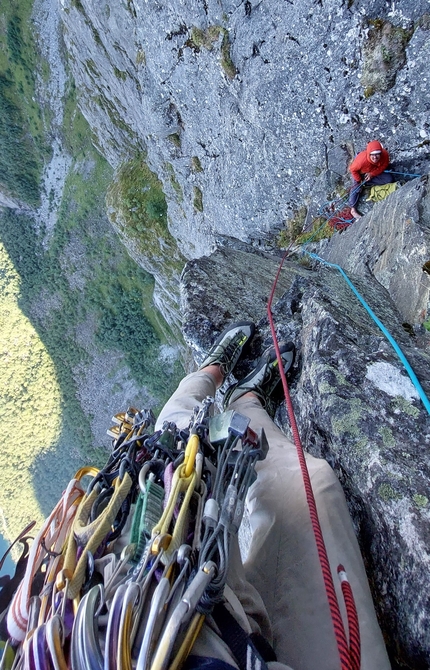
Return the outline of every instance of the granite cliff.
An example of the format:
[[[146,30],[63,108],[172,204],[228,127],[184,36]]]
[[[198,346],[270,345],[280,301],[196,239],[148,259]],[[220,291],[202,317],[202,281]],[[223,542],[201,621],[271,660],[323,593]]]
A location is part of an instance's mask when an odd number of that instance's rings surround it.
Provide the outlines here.
[[[269,238],[303,205],[311,216],[341,180],[350,157],[376,136],[387,146],[399,169],[426,174],[430,164],[428,60],[430,45],[429,1],[320,0],[310,3],[297,0],[194,2],[185,3],[132,0],[122,3],[91,0],[59,0],[65,42],[82,109],[94,134],[94,141],[115,169],[139,153],[157,178],[167,200],[168,228],[183,257],[198,258],[214,248],[218,235],[229,235],[242,240]],[[166,298],[166,276],[152,267],[161,296],[158,303],[172,319],[171,298]],[[151,230],[144,230],[141,237],[153,251],[140,253],[140,262],[151,266],[147,255],[160,255],[153,242],[163,250],[164,239],[153,240]],[[172,272],[169,290],[177,283]],[[143,179],[141,189],[148,187]]]

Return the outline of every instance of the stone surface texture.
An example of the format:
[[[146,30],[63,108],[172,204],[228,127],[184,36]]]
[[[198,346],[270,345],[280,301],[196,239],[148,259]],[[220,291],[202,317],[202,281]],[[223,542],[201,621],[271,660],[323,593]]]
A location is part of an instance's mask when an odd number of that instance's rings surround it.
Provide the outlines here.
[[[384,201],[375,204],[371,211],[347,230],[335,235],[322,255],[324,259],[342,266],[345,271],[351,271],[363,277],[374,276],[389,292],[404,321],[411,324],[421,323],[426,317],[429,300],[430,276],[429,272],[423,272],[423,268],[430,259],[430,193],[427,177],[410,181]]]
[[[399,166],[423,174],[430,166],[429,83],[430,25],[428,0],[372,0],[304,2],[214,0],[160,3],[156,0],[130,0],[121,3],[95,0],[60,0],[64,38],[80,98],[80,105],[94,132],[97,144],[114,167],[137,148],[146,151],[149,166],[162,181],[168,201],[169,226],[186,258],[200,257],[213,248],[216,234],[233,236],[245,241],[279,229],[285,219],[304,204],[318,206],[345,172],[348,161],[372,139],[380,138]],[[385,65],[382,93],[376,84],[366,85],[373,52],[377,61],[383,58]],[[195,205],[197,192],[201,192],[201,207]]]

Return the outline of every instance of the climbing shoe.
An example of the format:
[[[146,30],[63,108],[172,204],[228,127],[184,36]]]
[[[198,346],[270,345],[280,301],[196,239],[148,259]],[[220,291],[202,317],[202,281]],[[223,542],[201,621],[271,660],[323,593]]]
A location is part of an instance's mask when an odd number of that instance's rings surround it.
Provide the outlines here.
[[[224,396],[223,404],[225,408],[248,392],[252,392],[256,394],[261,401],[264,407],[267,407],[268,403],[279,390],[281,379],[275,348],[272,346],[266,350],[260,358],[255,368],[243,379],[228,388]],[[293,342],[282,342],[279,346],[285,374],[293,364],[295,349]]]
[[[222,332],[213,345],[207,356],[199,368],[199,371],[210,365],[219,365],[222,373],[224,377],[231,373],[244,351],[248,346],[255,332],[255,326],[253,322],[244,321],[234,323]]]

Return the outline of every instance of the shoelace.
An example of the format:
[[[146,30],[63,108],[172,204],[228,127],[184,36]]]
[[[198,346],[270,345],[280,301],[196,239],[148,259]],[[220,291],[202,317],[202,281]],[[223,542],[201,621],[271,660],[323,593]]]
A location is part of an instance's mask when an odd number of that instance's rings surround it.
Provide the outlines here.
[[[220,369],[223,375],[227,376],[231,371],[238,359],[243,342],[243,338],[247,336],[242,331],[237,332],[226,346],[223,345],[223,349],[220,353]]]

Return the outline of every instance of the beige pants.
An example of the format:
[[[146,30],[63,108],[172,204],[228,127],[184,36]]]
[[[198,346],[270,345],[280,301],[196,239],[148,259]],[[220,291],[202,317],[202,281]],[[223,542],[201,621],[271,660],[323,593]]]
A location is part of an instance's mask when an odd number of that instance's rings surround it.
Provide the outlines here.
[[[248,554],[242,567],[236,544],[233,549],[228,583],[238,598],[254,630],[258,627],[266,638],[272,642],[279,661],[297,670],[339,670],[340,664],[325,590],[310,519],[296,448],[276,426],[256,398],[241,398],[229,407],[251,418],[252,429],[264,428],[269,444],[269,452],[265,460],[257,464],[258,477],[248,492],[247,505],[252,534]],[[307,462],[322,529],[342,614],[346,625],[345,611],[337,570],[340,563],[345,567],[352,588],[358,611],[362,648],[361,670],[385,670],[390,668],[382,636],[376,618],[362,559],[342,489],[333,471],[325,460],[306,455]],[[158,429],[164,420],[173,421],[181,428],[187,427],[193,408],[207,396],[216,394],[213,377],[201,370],[186,377],[163,409],[157,422]],[[207,649],[197,653],[227,659],[215,650],[210,654]]]

